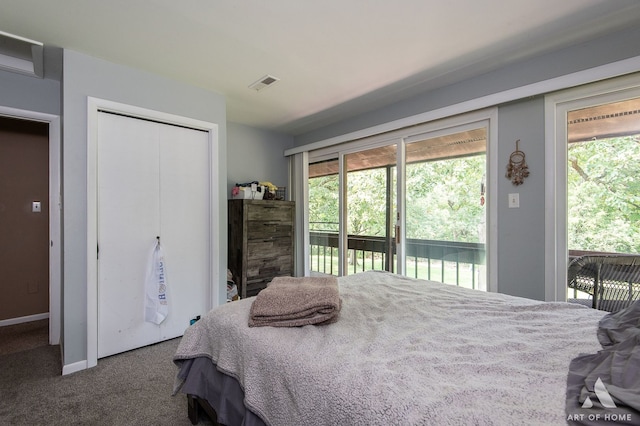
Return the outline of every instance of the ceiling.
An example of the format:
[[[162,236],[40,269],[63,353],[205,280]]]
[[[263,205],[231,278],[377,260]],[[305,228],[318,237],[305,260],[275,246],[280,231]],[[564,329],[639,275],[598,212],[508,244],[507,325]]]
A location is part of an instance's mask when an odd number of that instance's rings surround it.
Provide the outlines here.
[[[640,3],[636,0],[403,0],[397,1],[345,0],[306,1],[302,0],[152,0],[1,0],[0,31],[41,42],[46,46],[62,47],[120,64],[147,71],[223,94],[227,102],[227,117],[229,121],[296,135],[391,104],[429,90],[485,73],[510,63],[640,24]],[[259,91],[247,87],[266,75],[278,77],[278,82]]]

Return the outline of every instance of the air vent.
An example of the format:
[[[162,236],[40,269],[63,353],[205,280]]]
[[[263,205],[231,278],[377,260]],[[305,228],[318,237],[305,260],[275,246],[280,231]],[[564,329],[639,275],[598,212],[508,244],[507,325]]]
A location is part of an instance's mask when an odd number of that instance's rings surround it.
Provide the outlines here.
[[[265,75],[265,76],[261,78],[257,81],[248,86],[249,88],[254,90],[259,91],[276,83],[280,80],[279,78],[269,75]]]
[[[42,78],[44,73],[43,70],[43,44],[39,42],[31,40],[0,31],[0,69],[21,73]]]

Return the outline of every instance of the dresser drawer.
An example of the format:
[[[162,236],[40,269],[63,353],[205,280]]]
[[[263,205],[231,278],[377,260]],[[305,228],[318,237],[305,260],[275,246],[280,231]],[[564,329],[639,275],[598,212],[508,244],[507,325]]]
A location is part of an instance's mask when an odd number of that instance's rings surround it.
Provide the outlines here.
[[[290,256],[275,257],[258,259],[252,258],[247,263],[246,274],[247,284],[266,279],[268,283],[274,276],[290,276],[292,273],[292,257]]]
[[[260,277],[247,281],[246,292],[245,297],[249,297],[257,295],[261,290],[267,287],[267,286],[272,280],[276,276],[291,276],[290,272],[283,274],[266,277]]]
[[[289,222],[277,222],[255,221],[247,222],[247,240],[255,240],[277,238],[285,237],[291,239],[293,235],[293,225]]]
[[[286,222],[291,223],[293,220],[292,213],[293,215],[293,210],[290,205],[287,205],[283,203],[274,202],[267,204],[254,204],[247,206],[247,221],[252,222],[252,221],[271,222]]]
[[[260,240],[252,240],[247,243],[247,262],[252,262],[253,260],[257,260],[271,258],[276,258],[288,256],[291,257],[293,249],[291,238],[277,238],[273,238]]]

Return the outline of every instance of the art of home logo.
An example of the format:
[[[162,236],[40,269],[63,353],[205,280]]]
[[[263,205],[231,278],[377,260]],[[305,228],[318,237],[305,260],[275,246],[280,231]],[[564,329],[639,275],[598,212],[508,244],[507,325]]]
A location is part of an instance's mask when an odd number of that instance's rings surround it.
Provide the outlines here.
[[[583,420],[611,422],[632,422],[632,415],[629,413],[617,413],[609,412],[601,413],[597,413],[583,414],[584,413],[569,414],[567,420],[579,421]],[[595,396],[598,400],[601,406],[606,409],[615,409],[617,407],[603,382],[599,376],[594,385],[594,390]],[[591,397],[587,396],[580,408],[587,409],[593,408],[594,404]]]
[[[601,404],[605,408],[617,408],[614,402],[599,376],[595,383],[594,387],[594,391],[597,397]],[[593,407],[593,403],[589,396],[587,397],[582,405],[582,408],[589,408]]]

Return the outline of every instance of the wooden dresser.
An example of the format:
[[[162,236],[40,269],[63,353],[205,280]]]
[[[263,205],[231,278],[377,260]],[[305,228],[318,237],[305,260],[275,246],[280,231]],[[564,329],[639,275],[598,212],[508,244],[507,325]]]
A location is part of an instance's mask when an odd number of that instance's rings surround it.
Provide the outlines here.
[[[293,272],[294,258],[293,254],[294,240],[294,201],[259,200],[237,199],[228,201],[228,266],[232,273],[241,298],[256,296],[275,276],[291,276]]]

